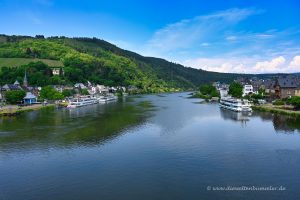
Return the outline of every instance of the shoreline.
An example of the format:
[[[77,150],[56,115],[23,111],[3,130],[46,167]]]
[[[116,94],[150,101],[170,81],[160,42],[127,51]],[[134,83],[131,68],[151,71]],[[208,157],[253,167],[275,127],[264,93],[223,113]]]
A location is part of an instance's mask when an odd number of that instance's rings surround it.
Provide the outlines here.
[[[300,111],[289,110],[284,108],[283,107],[283,106],[266,105],[254,105],[252,106],[253,110],[261,112],[268,112],[276,114],[281,114],[290,116],[295,117],[300,117]]]
[[[15,116],[20,115],[20,114],[25,112],[29,112],[42,109],[45,108],[55,107],[55,104],[41,105],[43,104],[35,104],[37,105],[33,105],[22,107],[20,107],[16,105],[12,105],[6,106],[0,109],[0,117],[5,116]]]

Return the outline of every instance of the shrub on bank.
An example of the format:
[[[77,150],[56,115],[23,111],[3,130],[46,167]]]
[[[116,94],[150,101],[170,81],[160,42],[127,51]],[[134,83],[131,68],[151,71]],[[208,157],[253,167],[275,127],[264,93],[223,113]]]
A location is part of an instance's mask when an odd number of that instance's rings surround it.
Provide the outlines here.
[[[280,105],[284,105],[286,103],[282,100],[276,100],[271,104],[279,106]]]
[[[207,100],[211,98],[210,97],[206,95],[204,95],[200,92],[198,92],[194,93],[191,97],[192,98],[199,98]]]
[[[7,91],[6,94],[6,101],[12,104],[14,104],[21,103],[26,94],[26,92],[22,90],[10,90],[12,91]]]
[[[293,105],[295,110],[299,110],[300,108],[300,97],[296,96],[294,96],[290,98],[286,101],[290,104]]]

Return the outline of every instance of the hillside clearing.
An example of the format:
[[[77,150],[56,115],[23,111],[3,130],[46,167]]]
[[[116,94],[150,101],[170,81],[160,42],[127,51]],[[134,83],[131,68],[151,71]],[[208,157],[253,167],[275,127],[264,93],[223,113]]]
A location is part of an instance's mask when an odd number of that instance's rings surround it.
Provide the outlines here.
[[[31,62],[36,62],[40,61],[46,64],[51,67],[63,67],[63,63],[61,61],[57,60],[44,59],[30,58],[0,58],[0,68],[5,66],[8,67],[16,67],[20,66],[25,65]]]

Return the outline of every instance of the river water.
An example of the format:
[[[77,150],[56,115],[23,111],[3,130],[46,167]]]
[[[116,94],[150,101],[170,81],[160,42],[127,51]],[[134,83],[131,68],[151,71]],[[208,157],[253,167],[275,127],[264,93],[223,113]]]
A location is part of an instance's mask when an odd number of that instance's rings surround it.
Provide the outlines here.
[[[52,199],[126,199],[130,200],[177,199],[300,199],[300,121],[293,118],[265,113],[254,113],[250,116],[220,109],[216,103],[204,103],[200,100],[187,98],[189,93],[177,93],[157,95],[130,96],[111,103],[95,105],[74,109],[45,109],[22,114],[14,118],[0,118],[0,199]]]

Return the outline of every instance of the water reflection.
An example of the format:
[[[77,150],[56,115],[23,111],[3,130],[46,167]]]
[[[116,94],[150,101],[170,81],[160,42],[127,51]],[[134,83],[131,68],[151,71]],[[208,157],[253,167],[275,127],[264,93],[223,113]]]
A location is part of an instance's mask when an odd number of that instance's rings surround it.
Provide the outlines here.
[[[14,149],[15,150],[27,148],[36,148],[48,146],[55,147],[64,147],[76,144],[86,145],[97,144],[118,136],[123,130],[135,126],[144,122],[152,108],[149,102],[127,100],[122,98],[120,101],[114,103],[94,105],[75,109],[49,109],[26,113],[23,114],[14,118],[2,118],[0,122],[0,150]]]
[[[273,124],[274,130],[278,133],[285,133],[289,134],[294,133],[298,131],[299,133],[300,129],[300,118],[297,118],[284,115],[270,113],[258,112],[248,113],[236,112],[228,110],[222,109],[220,107],[220,113],[221,117],[225,120],[230,120],[238,122],[241,122],[242,126],[246,128],[247,122],[251,120],[251,118],[259,118],[263,121],[267,121],[265,122],[271,121]]]
[[[258,117],[264,121],[272,121],[273,125],[274,128],[276,132],[286,133],[288,134],[298,132],[300,131],[300,118],[293,117],[284,115],[268,113],[260,113],[256,112],[255,111],[254,116]]]
[[[224,120],[230,120],[237,121],[241,122],[241,123],[243,127],[246,126],[247,122],[250,120],[251,114],[252,113],[236,112],[233,111],[220,108],[220,112],[221,116]]]
[[[277,135],[273,127],[273,122],[297,127],[300,123],[290,125],[289,119],[285,120],[266,113],[255,113],[251,116],[245,116],[241,114],[219,109],[218,105],[209,103],[201,104],[193,104],[195,100],[184,98],[186,94],[169,94],[164,97],[153,95],[147,95],[106,105],[98,105],[72,110],[67,109],[42,111],[21,115],[16,118],[2,118],[0,129],[0,199],[76,199],[117,199],[121,198],[133,200],[138,199],[223,199],[225,193],[225,199],[299,199],[300,161],[299,134]],[[256,191],[244,192],[213,192],[207,191],[207,186],[241,186],[246,184],[257,186],[283,186],[288,189],[279,193],[275,191],[267,192]],[[239,126],[243,123],[247,123],[247,128]]]
[[[298,132],[300,131],[300,118],[297,118],[284,115],[270,113],[258,112],[248,113],[236,112],[228,110],[222,109],[220,107],[220,111],[221,117],[225,120],[230,120],[238,122],[241,122],[242,126],[246,127],[247,123],[252,119],[250,118],[259,118],[263,121],[267,121],[265,122],[271,121],[273,124],[274,130],[278,133],[288,133],[286,134]]]

